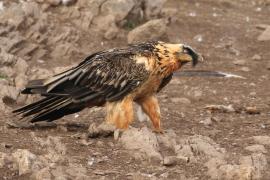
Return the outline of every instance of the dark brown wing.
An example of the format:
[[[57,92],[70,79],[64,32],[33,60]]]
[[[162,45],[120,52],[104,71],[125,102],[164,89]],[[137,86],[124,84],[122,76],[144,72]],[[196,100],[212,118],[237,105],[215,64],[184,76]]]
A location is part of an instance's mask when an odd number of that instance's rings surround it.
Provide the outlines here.
[[[146,80],[148,79],[149,73],[145,68],[143,64],[137,64],[133,58],[138,52],[132,49],[121,49],[101,52],[89,57],[77,66],[53,77],[46,80],[36,80],[31,82],[21,93],[29,94],[36,93],[47,97],[39,102],[34,103],[13,111],[16,113],[22,113],[23,117],[35,115],[30,122],[43,121],[43,120],[50,121],[57,119],[67,114],[73,113],[81,110],[87,106],[98,106],[103,104],[107,101],[116,101],[121,99],[138,87]]]
[[[67,94],[72,97],[74,103],[88,102],[92,100],[97,99],[104,101],[116,101],[121,99],[133,90],[139,86],[144,81],[148,78],[149,74],[148,72],[142,64],[136,64],[136,62],[133,58],[135,53],[126,52],[125,50],[114,50],[111,52],[107,52],[97,55],[91,59],[82,63],[76,68],[60,79],[52,83],[48,83],[47,94]]]

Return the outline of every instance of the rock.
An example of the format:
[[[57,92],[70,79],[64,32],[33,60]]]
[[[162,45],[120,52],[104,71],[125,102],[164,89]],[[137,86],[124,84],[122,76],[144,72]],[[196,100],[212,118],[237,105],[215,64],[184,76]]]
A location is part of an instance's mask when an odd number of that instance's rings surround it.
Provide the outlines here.
[[[141,129],[131,128],[128,130],[123,132],[123,133],[119,140],[122,145],[127,149],[132,151],[130,154],[137,158],[141,159],[142,158],[158,160],[160,161],[162,158],[160,153],[159,152],[159,146],[158,142],[157,137],[152,131],[145,127]]]
[[[171,100],[173,103],[177,103],[186,105],[191,104],[191,102],[188,98],[184,98],[174,97],[176,98],[171,98]]]
[[[158,140],[159,144],[166,147],[166,148],[174,150],[176,145],[177,145],[177,141],[176,143],[177,136],[175,132],[173,132],[175,131],[171,129],[167,129],[165,133],[161,135],[157,135]]]
[[[60,5],[60,4],[62,0],[50,0],[46,1],[49,2],[47,3],[53,6],[55,6]]]
[[[202,42],[204,38],[202,38],[204,37],[200,34],[197,35],[192,38],[198,42]]]
[[[119,31],[119,29],[115,26],[110,27],[105,33],[104,36],[105,39],[110,40],[114,39],[117,35]]]
[[[220,112],[224,113],[235,112],[235,110],[232,105],[224,106],[226,105],[208,105],[203,109],[206,109],[212,112]]]
[[[49,167],[45,167],[47,168],[44,168],[38,171],[33,173],[31,176],[32,179],[39,180],[52,180],[52,173],[51,175]]]
[[[87,169],[84,167],[75,167],[77,166],[74,167],[66,168],[65,172],[70,176],[74,176],[77,177],[83,175],[85,175],[87,173]]]
[[[37,161],[37,156],[29,151],[25,149],[18,149],[17,151],[12,154],[17,164],[18,164],[19,174],[20,175],[26,174],[32,172],[34,170],[38,170],[40,168]]]
[[[2,88],[1,86],[0,95],[1,100],[3,97],[7,97],[12,99],[15,100],[16,100],[19,94],[19,92],[15,87],[11,86],[3,86]]]
[[[157,40],[159,39],[166,34],[166,26],[167,22],[163,19],[158,19],[154,20],[151,20],[140,26],[139,26],[128,33],[128,43],[142,42],[150,40]]]
[[[112,27],[116,27],[116,21],[114,16],[110,14],[109,15],[103,16],[100,17],[100,16],[93,19],[93,23],[98,30],[104,32],[102,31],[106,32]],[[101,22],[103,23],[100,23]]]
[[[232,62],[234,63],[233,64],[237,65],[241,65],[242,66],[246,64],[246,61],[244,60],[236,60]]]
[[[76,3],[77,0],[62,0],[62,4],[66,5],[67,6],[72,5],[72,4]]]
[[[267,153],[267,151],[263,145],[255,144],[257,145],[253,145],[245,147],[245,150],[253,152],[262,153]]]
[[[257,39],[259,41],[269,41],[270,39],[270,26],[268,26],[263,33],[260,34]]]
[[[8,168],[12,168],[13,167],[13,163],[14,161],[13,157],[8,154],[1,152],[0,153],[0,168],[4,168],[4,167]]]
[[[252,57],[252,60],[261,60],[262,58],[260,55],[256,54]]]
[[[19,58],[14,66],[15,73],[18,75],[25,75],[27,71],[29,66],[26,61],[21,58]]]
[[[247,114],[260,114],[260,110],[259,110],[255,107],[245,107],[245,109],[244,109]]]
[[[252,137],[255,142],[262,145],[270,145],[270,136],[254,136]]]
[[[233,180],[237,179],[246,180],[252,180],[254,169],[252,166],[246,165],[237,165],[227,164],[225,161],[218,158],[211,158],[205,165],[208,169],[207,175],[211,177],[211,179],[220,179]]]
[[[167,0],[154,0],[156,1],[148,0],[144,0],[144,8],[145,18],[148,20],[158,17],[160,15],[162,8],[166,1]]]
[[[250,70],[250,68],[248,67],[241,67],[240,70],[245,72],[249,72]]]
[[[254,153],[250,156],[245,156],[240,158],[240,160],[239,160],[241,165],[248,166],[252,167],[252,179],[261,179],[263,175],[263,173],[267,170],[268,166],[267,160],[266,156],[260,153]]]
[[[167,156],[165,157],[164,157],[163,161],[163,165],[166,166],[173,166],[177,164],[177,157],[175,156]]]
[[[27,83],[28,79],[27,81],[27,76],[23,74],[16,76],[14,80],[15,84],[15,86],[19,89],[23,89]]]
[[[164,17],[168,18],[170,23],[176,22],[177,18],[178,10],[177,8],[163,8],[161,12],[162,16],[163,17]]]
[[[95,123],[93,123],[89,126],[88,133],[88,137],[92,138],[101,137],[99,136],[103,137],[107,137],[113,135],[115,130],[116,130],[115,126],[107,123],[108,122],[104,122],[102,123],[97,127]]]
[[[65,171],[66,167],[62,166],[56,166],[56,168],[52,170],[51,169],[51,173],[55,178],[55,180],[69,180],[69,175],[67,175],[67,173]]]
[[[77,25],[81,27],[83,30],[88,31],[94,17],[93,13],[91,11],[89,12],[84,12],[83,17],[82,15],[81,21],[77,20],[79,21],[75,21],[79,23]]]
[[[270,70],[270,62],[268,62],[267,66],[266,64],[266,69],[269,70]]]
[[[10,54],[3,50],[1,50],[0,53],[0,67],[3,66],[11,66],[15,64],[18,58],[19,57],[13,56],[15,55]]]
[[[188,141],[191,147],[193,154],[198,155],[204,154],[205,156],[210,157],[216,157],[220,159],[223,159],[226,151],[217,144],[210,138],[206,136],[195,135],[188,138]]]
[[[211,118],[209,117],[199,122],[207,126],[210,126],[213,122]]]
[[[102,14],[109,14],[115,17],[116,22],[118,22],[122,20],[127,16],[130,11],[134,6],[135,5],[135,1],[131,0],[106,0],[102,5],[100,9]]]

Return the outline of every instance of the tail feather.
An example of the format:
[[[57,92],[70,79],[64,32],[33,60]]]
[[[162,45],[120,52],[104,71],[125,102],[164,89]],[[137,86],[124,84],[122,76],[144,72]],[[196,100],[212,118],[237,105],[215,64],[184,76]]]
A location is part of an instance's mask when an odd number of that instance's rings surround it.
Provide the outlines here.
[[[74,113],[80,111],[85,108],[85,104],[74,104],[71,98],[67,97],[52,96],[48,96],[39,101],[33,103],[13,111],[14,113],[21,114],[22,119],[26,117],[30,116],[30,122],[46,121],[50,122],[60,118],[66,115]]]
[[[23,117],[26,117],[37,113],[41,113],[44,109],[50,108],[55,104],[59,103],[63,100],[61,98],[57,97],[55,98],[53,98],[43,103],[41,103],[37,105],[36,106],[29,109],[22,114]]]

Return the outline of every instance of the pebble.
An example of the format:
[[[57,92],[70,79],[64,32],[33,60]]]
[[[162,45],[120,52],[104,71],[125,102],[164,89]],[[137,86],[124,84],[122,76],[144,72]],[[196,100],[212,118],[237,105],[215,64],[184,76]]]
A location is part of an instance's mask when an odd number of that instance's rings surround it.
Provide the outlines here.
[[[239,69],[242,71],[247,72],[251,71],[249,70],[251,69],[247,67],[243,67]]]
[[[246,61],[244,60],[237,60],[233,61],[233,64],[238,65],[245,65],[246,63]]]
[[[163,161],[163,165],[166,166],[173,166],[177,164],[177,157],[173,156],[167,156],[165,157],[164,157]]]
[[[181,98],[177,97],[175,98],[171,98],[171,101],[174,103],[187,104],[191,104],[191,101],[190,100],[186,98]]]
[[[245,147],[245,150],[253,152],[263,153],[267,153],[267,151],[264,146],[259,144],[254,144],[256,145],[253,145]]]
[[[246,113],[251,114],[260,114],[260,111],[255,107],[246,107],[245,110]]]
[[[259,144],[266,145],[270,145],[270,136],[253,136],[253,138],[252,136],[253,140]]]
[[[268,26],[265,30],[265,31],[261,33],[257,39],[259,41],[269,41],[270,39],[270,26]]]
[[[251,58],[254,60],[261,60],[262,58],[260,55],[256,54]]]

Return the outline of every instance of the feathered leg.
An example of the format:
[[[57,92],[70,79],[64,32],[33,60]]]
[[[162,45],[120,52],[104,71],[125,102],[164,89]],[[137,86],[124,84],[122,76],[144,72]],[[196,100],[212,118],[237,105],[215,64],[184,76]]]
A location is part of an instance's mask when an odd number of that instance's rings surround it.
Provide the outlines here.
[[[106,117],[106,121],[111,124],[115,125],[117,128],[122,129],[126,129],[130,126],[129,125],[133,120],[133,99],[128,96],[129,97],[125,97],[123,100],[114,102],[108,102],[106,105],[107,114]]]
[[[161,129],[160,114],[160,110],[157,98],[154,96],[149,96],[142,99],[140,99],[136,102],[142,107],[143,110],[149,117],[152,122],[154,129],[155,132],[161,133],[164,131]]]

